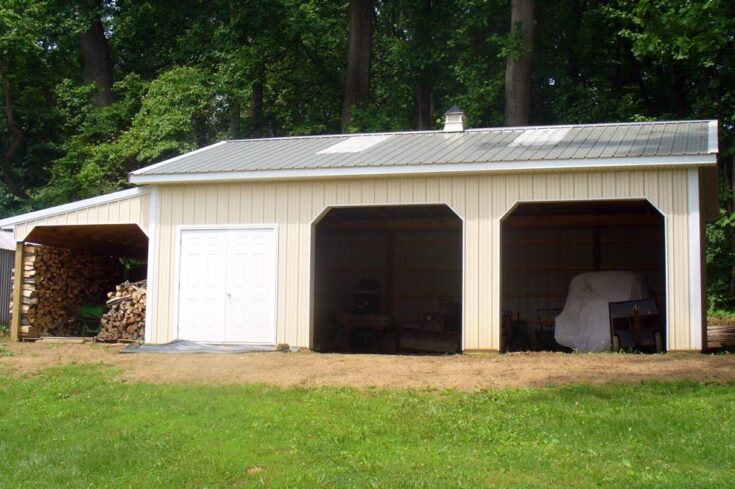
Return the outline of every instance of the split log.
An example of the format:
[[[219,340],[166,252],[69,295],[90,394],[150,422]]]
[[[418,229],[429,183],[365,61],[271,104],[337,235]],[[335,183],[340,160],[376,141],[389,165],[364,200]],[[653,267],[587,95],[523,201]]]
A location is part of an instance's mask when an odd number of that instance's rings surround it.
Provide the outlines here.
[[[101,328],[98,338],[105,341],[116,340],[142,340],[144,336],[146,305],[146,291],[147,281],[143,280],[135,283],[125,282],[116,286],[115,291],[108,293],[107,305],[109,309],[102,317]]]

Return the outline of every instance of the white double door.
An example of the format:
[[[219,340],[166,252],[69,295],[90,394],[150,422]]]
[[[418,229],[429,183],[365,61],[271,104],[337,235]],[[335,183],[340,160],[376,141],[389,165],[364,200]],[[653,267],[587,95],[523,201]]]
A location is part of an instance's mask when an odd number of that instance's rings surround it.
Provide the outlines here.
[[[276,227],[249,227],[233,229],[190,229],[181,231],[178,314],[178,338],[204,342],[227,342],[265,344],[275,344],[276,258]]]

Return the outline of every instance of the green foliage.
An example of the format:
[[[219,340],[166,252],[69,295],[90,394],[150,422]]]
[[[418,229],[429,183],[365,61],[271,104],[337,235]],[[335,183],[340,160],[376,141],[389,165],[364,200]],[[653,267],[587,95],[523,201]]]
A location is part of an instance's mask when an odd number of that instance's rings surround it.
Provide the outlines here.
[[[119,99],[110,106],[93,108],[87,102],[93,90],[92,86],[75,87],[67,79],[56,88],[60,111],[71,119],[69,129],[78,128],[63,145],[65,156],[57,160],[52,167],[52,184],[38,194],[37,199],[47,205],[65,201],[73,197],[89,197],[118,189],[124,186],[128,172],[155,161],[188,151],[213,142],[217,136],[218,111],[217,96],[211,74],[199,68],[181,67],[167,71],[149,83],[142,82],[139,76],[132,74],[114,85]]]
[[[510,57],[511,58],[516,60],[525,55],[533,52],[533,47],[524,41],[520,25],[517,25],[514,32],[509,33],[503,36],[495,36],[494,40],[498,45],[500,49],[499,50],[498,57],[504,60]]]
[[[732,241],[735,228],[735,214],[721,210],[720,218],[706,227],[706,236],[705,259],[707,269],[708,283],[707,295],[708,309],[713,312],[715,311],[732,310],[735,305],[731,292],[731,275],[735,261]]]
[[[67,122],[60,128],[66,138],[59,144],[63,154],[50,165],[50,183],[35,194],[35,200],[42,206],[54,205],[80,198],[90,197],[119,189],[125,182],[125,161],[118,140],[127,131],[140,107],[140,101],[145,90],[145,85],[136,74],[131,74],[114,85],[118,100],[109,107],[92,107],[89,102],[94,89],[93,85],[78,85],[68,79],[62,80],[55,88],[58,111]]]
[[[722,49],[731,45],[735,19],[726,13],[732,10],[731,2],[720,0],[709,0],[701,2],[693,2],[686,0],[656,0],[650,1],[624,0],[618,2],[618,6],[607,9],[610,13],[623,21],[626,26],[619,31],[621,35],[631,40],[633,53],[640,58],[647,58],[677,60],[691,60],[704,67],[714,67],[718,62],[717,58]]]
[[[731,421],[735,392],[730,386],[677,383],[587,386],[470,392],[390,390],[310,389],[280,389],[264,386],[152,385],[119,381],[93,367],[76,365],[20,378],[5,370],[0,381],[0,445],[3,451],[0,479],[9,487],[437,487],[670,487],[731,487],[735,426]]]
[[[134,161],[133,166],[138,167],[152,161],[183,153],[214,142],[217,128],[217,115],[216,93],[211,74],[202,69],[194,67],[179,67],[163,73],[156,80],[152,81],[142,100],[140,109],[133,119],[130,129],[123,134],[118,142],[120,152],[123,157]]]

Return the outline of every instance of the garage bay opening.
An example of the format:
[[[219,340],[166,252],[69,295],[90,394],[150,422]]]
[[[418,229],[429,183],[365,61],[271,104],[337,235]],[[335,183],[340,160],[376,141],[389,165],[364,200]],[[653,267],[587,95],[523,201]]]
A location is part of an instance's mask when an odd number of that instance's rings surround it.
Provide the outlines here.
[[[666,319],[665,237],[664,217],[647,201],[639,200],[520,204],[503,219],[502,226],[502,347],[504,351],[546,350],[569,351],[603,351],[607,350],[662,351],[665,345]]]
[[[315,238],[313,344],[315,350],[326,352],[357,352],[390,353],[399,352],[455,353],[461,350],[462,324],[462,220],[445,205],[411,205],[332,208],[315,226]]]

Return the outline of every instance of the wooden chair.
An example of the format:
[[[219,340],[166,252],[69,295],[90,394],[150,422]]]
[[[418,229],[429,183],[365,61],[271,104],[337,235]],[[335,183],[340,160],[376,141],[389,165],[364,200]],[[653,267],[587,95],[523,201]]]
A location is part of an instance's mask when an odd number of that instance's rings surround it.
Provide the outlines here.
[[[658,353],[663,351],[663,333],[655,298],[609,303],[611,346],[613,351],[618,351],[625,348],[651,348]]]

